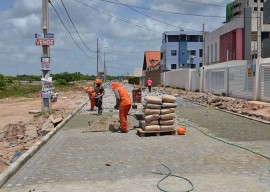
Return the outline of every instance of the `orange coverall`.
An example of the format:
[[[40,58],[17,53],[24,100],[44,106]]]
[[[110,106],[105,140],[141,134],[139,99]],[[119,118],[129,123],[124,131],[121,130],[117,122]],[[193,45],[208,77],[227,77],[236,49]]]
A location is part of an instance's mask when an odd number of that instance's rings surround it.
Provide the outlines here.
[[[86,87],[86,93],[87,91],[90,101],[90,110],[93,111],[95,106],[95,93],[92,89],[88,87],[87,89]]]
[[[112,89],[114,92],[117,100],[118,94],[120,98],[120,99],[119,103],[116,100],[116,108],[118,107],[120,102],[119,113],[120,124],[122,132],[128,132],[127,120],[127,116],[129,111],[131,107],[131,99],[127,91],[116,82],[115,81],[112,85]]]

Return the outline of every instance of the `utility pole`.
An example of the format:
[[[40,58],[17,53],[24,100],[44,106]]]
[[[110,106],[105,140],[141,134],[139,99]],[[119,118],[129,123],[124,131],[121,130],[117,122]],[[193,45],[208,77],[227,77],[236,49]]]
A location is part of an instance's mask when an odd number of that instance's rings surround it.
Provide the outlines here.
[[[106,82],[106,70],[105,57],[105,51],[104,53],[104,82]]]
[[[260,59],[261,57],[261,23],[262,25],[261,20],[261,14],[260,1],[258,0],[257,3],[257,58]]]
[[[47,81],[42,81],[42,94],[41,92],[42,100],[42,111],[51,113],[51,93],[48,89],[45,82]],[[42,33],[47,35],[49,26],[48,13],[48,2],[50,2],[50,0],[42,0]],[[49,45],[43,45],[42,48],[42,58],[46,58],[50,59],[50,50]],[[50,68],[46,69],[43,69],[42,67],[42,79],[46,79],[50,77]]]
[[[97,78],[99,74],[98,73],[99,72],[98,65],[99,55],[98,42],[98,37],[97,39]]]
[[[202,58],[202,67],[206,66],[205,65],[205,26],[203,23],[202,31],[203,29],[203,35],[202,33],[203,37],[202,50],[203,48],[202,55],[203,53]]]

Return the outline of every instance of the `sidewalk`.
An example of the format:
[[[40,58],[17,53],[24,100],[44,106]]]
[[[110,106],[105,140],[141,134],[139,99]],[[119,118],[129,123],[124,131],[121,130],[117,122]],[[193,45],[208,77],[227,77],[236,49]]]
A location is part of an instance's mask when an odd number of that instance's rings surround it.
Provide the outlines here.
[[[240,148],[235,147],[211,138],[194,128],[187,126],[187,135],[142,137],[136,136],[136,130],[132,130],[128,133],[96,132],[81,133],[88,125],[88,121],[95,121],[109,114],[117,115],[117,111],[110,112],[109,105],[107,109],[102,116],[98,116],[93,112],[87,112],[85,108],[69,122],[18,171],[0,190],[4,192],[11,191],[56,191],[61,192],[72,191],[105,191],[123,191],[139,192],[160,191],[156,185],[164,176],[152,173],[152,171],[165,173],[169,171],[160,164],[162,163],[169,167],[173,174],[187,178],[194,184],[194,191],[202,192],[218,192],[222,191],[231,192],[265,192],[270,191],[270,174],[268,170],[270,163],[267,159]],[[270,141],[267,137],[270,133],[269,125],[264,124],[226,113],[210,109],[205,117],[205,108],[200,106],[185,105],[185,107],[178,106],[177,119],[180,121],[184,120],[195,125],[207,133],[216,137],[248,147],[253,147],[252,149],[269,156],[270,146]],[[187,181],[170,176],[159,185],[167,191],[184,191],[192,188]],[[246,131],[250,126],[256,127],[256,137]],[[104,102],[115,103],[111,94],[104,98]],[[128,118],[134,125],[138,125],[132,116]],[[230,123],[225,127],[224,122]],[[112,166],[105,166],[108,162]]]

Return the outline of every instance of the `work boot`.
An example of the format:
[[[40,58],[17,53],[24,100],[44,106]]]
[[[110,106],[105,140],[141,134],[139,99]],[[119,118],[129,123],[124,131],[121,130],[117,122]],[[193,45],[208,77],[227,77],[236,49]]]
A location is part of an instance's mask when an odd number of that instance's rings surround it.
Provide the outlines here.
[[[122,128],[121,132],[122,131],[124,133],[128,133],[128,128]]]

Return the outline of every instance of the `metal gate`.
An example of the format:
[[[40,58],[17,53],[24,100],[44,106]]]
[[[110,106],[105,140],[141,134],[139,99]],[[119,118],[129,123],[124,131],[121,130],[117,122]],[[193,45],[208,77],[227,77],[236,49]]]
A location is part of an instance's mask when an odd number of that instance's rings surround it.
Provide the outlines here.
[[[270,65],[262,65],[262,71],[261,88],[261,100],[264,101],[270,102]]]

